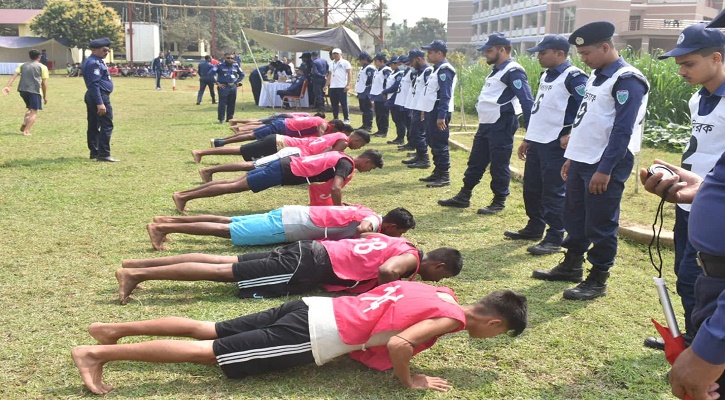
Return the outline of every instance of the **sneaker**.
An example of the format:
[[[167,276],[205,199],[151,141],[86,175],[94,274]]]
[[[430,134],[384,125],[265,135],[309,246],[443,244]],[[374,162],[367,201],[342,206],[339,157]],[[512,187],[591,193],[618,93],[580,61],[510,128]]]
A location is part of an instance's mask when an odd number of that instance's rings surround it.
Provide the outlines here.
[[[349,119],[345,119],[343,122],[346,124],[350,124],[350,120]]]
[[[543,255],[554,254],[562,252],[562,249],[560,245],[550,242],[542,241],[536,245],[528,247],[527,250],[530,253],[534,255]]]

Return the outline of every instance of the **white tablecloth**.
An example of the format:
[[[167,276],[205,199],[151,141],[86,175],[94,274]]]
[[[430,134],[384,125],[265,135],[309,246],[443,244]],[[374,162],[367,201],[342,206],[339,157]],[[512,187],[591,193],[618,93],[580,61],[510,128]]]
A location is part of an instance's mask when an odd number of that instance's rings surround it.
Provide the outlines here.
[[[15,71],[18,65],[23,63],[17,62],[10,63],[8,62],[0,62],[0,75],[12,75]]]
[[[282,107],[282,99],[275,93],[279,90],[285,90],[292,84],[285,82],[264,82],[260,93],[259,106],[264,107]],[[309,107],[308,91],[306,91],[300,102],[301,107]]]

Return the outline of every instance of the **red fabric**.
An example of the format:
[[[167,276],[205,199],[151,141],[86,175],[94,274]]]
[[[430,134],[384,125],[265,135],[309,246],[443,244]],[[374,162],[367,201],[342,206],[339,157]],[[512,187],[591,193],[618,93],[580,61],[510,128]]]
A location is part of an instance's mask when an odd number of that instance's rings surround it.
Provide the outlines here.
[[[296,176],[305,177],[309,177],[317,175],[330,168],[333,168],[341,158],[346,158],[353,163],[353,174],[350,174],[344,182],[343,187],[351,180],[354,174],[354,160],[343,152],[332,151],[317,155],[304,157],[291,157],[290,166],[292,173]],[[309,188],[310,206],[334,206],[331,196],[331,191],[334,179],[321,183],[311,184]]]
[[[436,293],[447,293],[455,298],[455,293],[447,287],[436,287],[418,282],[397,281],[382,285],[366,293],[353,297],[348,296],[335,298],[333,302],[334,314],[342,340],[347,344],[358,345],[367,342],[370,337],[380,332],[391,331],[402,331],[426,319],[443,318],[452,318],[461,322],[460,330],[465,328],[465,314],[459,305],[442,300]],[[350,357],[362,362],[369,367],[379,370],[386,370],[393,367],[386,346],[378,346],[350,353]],[[416,345],[413,350],[415,355],[436,343],[437,337],[427,342]]]
[[[322,118],[312,116],[314,117],[299,117],[289,118],[285,119],[285,125],[288,130],[296,132],[303,131],[315,127],[319,127],[321,124],[326,122],[326,120]]]
[[[310,207],[310,219],[312,223],[319,227],[336,228],[345,227],[354,222],[359,223],[367,217],[372,215],[377,216],[373,210],[359,205],[352,205],[350,206],[316,206]],[[379,218],[377,219],[381,222]]]
[[[286,147],[296,147],[300,149],[301,156],[317,155],[329,150],[338,140],[343,140],[347,143],[349,143],[349,138],[345,133],[339,132],[328,134],[318,137],[306,137],[298,138],[286,136],[282,136]]]
[[[660,334],[664,340],[665,344],[665,354],[666,358],[670,364],[673,364],[677,358],[686,348],[683,336],[681,335],[676,338],[673,337],[669,329],[670,328],[665,327],[660,324],[653,318],[651,320],[657,330]]]
[[[335,275],[341,279],[359,281],[358,285],[353,288],[347,288],[343,286],[331,285],[324,285],[325,289],[332,292],[345,290],[354,293],[363,293],[378,285],[379,267],[390,258],[404,254],[412,254],[416,257],[418,264],[412,278],[417,274],[420,263],[418,250],[405,238],[391,237],[381,234],[369,234],[365,238],[353,239],[347,239],[336,241],[323,241],[319,242],[326,248]]]

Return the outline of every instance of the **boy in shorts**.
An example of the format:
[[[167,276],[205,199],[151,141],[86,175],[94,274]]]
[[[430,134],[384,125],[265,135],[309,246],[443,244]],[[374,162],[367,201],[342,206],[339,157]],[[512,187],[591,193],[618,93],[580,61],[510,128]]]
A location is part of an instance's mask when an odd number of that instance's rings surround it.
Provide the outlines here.
[[[472,305],[459,305],[454,292],[447,287],[435,287],[420,283],[399,281],[385,284],[358,296],[333,298],[309,297],[288,302],[277,308],[217,323],[174,317],[123,323],[93,323],[87,330],[101,345],[75,347],[71,353],[85,386],[95,394],[105,394],[114,389],[103,382],[103,367],[108,361],[127,360],[161,363],[188,362],[219,366],[228,378],[239,378],[312,363],[321,365],[345,353],[374,370],[392,370],[405,388],[446,392],[451,386],[445,379],[410,373],[410,361],[414,355],[432,346],[441,335],[466,330],[471,338],[488,338],[509,332],[516,337],[527,327],[527,301],[525,297],[509,290],[495,291]],[[140,335],[189,337],[199,340],[159,340],[128,344],[116,344],[120,338]]]
[[[29,57],[31,61],[19,65],[9,80],[6,86],[2,90],[3,93],[10,94],[10,87],[18,76],[20,76],[18,90],[26,106],[26,110],[20,130],[24,136],[31,136],[30,130],[36,120],[38,111],[42,109],[42,104],[47,104],[47,81],[49,78],[49,73],[47,67],[40,62],[41,58],[41,53],[34,49],[29,51]]]

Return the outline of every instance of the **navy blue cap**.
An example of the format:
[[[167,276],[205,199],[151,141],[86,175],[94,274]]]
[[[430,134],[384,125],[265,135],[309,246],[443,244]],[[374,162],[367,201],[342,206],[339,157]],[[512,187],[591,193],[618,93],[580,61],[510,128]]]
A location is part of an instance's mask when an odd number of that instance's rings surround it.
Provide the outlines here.
[[[387,57],[384,53],[380,52],[381,53],[377,53],[374,57],[374,60],[385,61],[387,61]]]
[[[448,50],[446,42],[445,42],[441,40],[433,40],[429,45],[420,47],[424,50],[429,50],[440,51],[446,53],[447,53]]]
[[[717,29],[713,29],[707,28],[705,23],[699,23],[685,28],[679,36],[677,42],[676,47],[672,50],[659,56],[658,59],[665,59],[671,57],[681,56],[708,47],[720,47],[725,46],[725,35]]]
[[[300,57],[301,58],[311,58],[311,53],[309,52],[303,52]]]
[[[397,62],[404,64],[405,64],[409,63],[409,59],[408,56],[404,55],[400,55],[402,56],[398,56],[398,60]]]
[[[586,46],[603,42],[612,38],[615,31],[615,26],[611,23],[607,21],[597,21],[582,26],[570,34],[568,41],[572,44],[579,46]]]
[[[421,57],[425,57],[425,53],[422,51],[418,49],[413,49],[409,51],[408,56],[409,59],[417,58]]]
[[[98,48],[106,47],[110,47],[111,45],[111,40],[108,38],[100,38],[93,40],[90,42],[88,47],[91,49]]]
[[[556,34],[551,34],[545,36],[536,46],[525,50],[530,53],[540,52],[546,50],[552,49],[557,50],[561,50],[565,52],[569,52],[570,44],[564,36]]]
[[[400,62],[399,60],[399,56],[394,56],[390,58],[389,62],[390,64],[394,63],[398,63]]]
[[[725,10],[722,10],[707,26],[707,28],[721,28],[725,27]]]
[[[506,38],[506,36],[502,33],[494,33],[489,35],[486,42],[476,50],[481,51],[485,51],[495,46],[510,46],[511,44],[510,40]]]
[[[359,53],[358,57],[358,60],[366,60],[370,61],[371,59],[370,55],[366,52],[362,51],[364,52]]]

